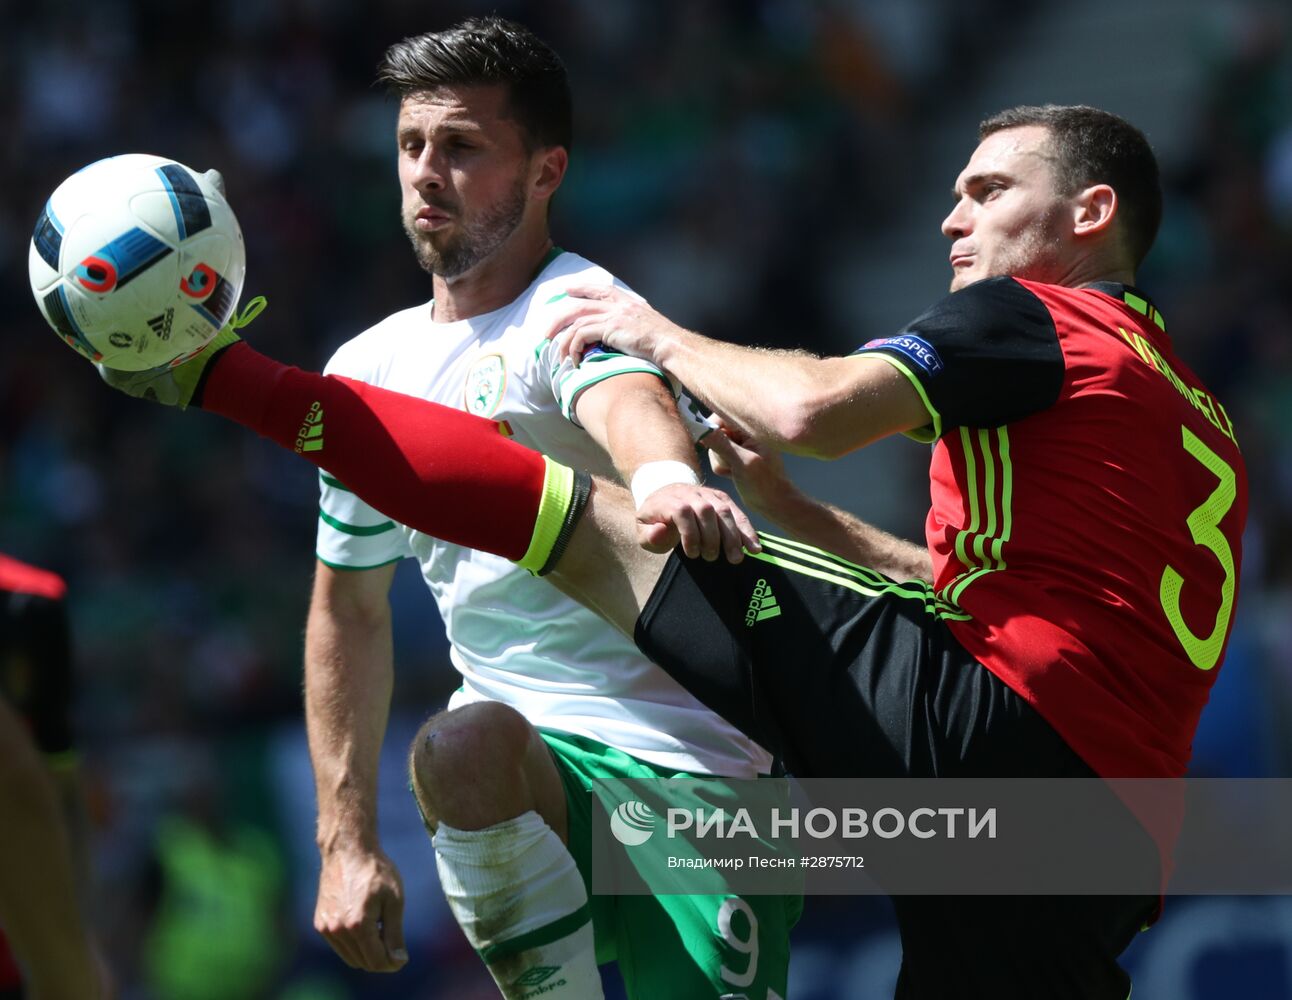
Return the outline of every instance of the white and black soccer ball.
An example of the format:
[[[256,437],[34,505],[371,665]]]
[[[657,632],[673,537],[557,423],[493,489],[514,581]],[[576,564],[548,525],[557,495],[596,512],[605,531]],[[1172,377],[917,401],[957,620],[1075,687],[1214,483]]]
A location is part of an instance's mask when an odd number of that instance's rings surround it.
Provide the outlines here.
[[[207,344],[230,317],[241,293],[245,271],[245,248],[239,225],[221,190],[218,173],[200,173],[170,159],[146,154],[127,154],[96,161],[66,179],[51,195],[35,226],[29,253],[29,274],[32,291],[44,317],[68,344],[90,359],[117,370],[137,371],[180,362]]]

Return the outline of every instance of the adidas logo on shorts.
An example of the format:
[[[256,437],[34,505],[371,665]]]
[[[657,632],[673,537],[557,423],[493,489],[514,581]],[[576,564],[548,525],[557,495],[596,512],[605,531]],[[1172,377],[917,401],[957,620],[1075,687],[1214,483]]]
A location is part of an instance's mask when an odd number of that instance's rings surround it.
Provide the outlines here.
[[[780,616],[782,611],[769,585],[765,579],[760,578],[757,582],[747,608],[745,619],[746,626],[751,628],[758,622]]]

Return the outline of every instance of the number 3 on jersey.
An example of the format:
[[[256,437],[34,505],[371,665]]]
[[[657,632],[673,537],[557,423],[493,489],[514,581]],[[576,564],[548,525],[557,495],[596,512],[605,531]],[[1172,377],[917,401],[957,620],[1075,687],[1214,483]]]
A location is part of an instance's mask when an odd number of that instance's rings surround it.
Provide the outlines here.
[[[1204,547],[1214,554],[1225,573],[1221,587],[1220,604],[1212,631],[1205,638],[1195,635],[1184,620],[1180,605],[1180,596],[1185,580],[1175,568],[1168,564],[1162,574],[1159,591],[1161,604],[1175,635],[1193,664],[1201,670],[1211,670],[1220,658],[1233,609],[1235,585],[1235,569],[1232,549],[1218,526],[1236,500],[1236,478],[1233,469],[1186,427],[1182,427],[1183,448],[1219,480],[1218,485],[1202,504],[1191,512],[1186,521],[1195,545]]]

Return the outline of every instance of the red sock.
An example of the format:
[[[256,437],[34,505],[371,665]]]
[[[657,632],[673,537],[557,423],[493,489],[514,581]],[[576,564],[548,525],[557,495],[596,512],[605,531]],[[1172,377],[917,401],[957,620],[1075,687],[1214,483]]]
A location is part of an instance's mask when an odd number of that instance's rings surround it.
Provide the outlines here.
[[[449,542],[519,560],[531,544],[543,492],[547,464],[541,454],[503,437],[497,423],[437,404],[342,377],[325,376],[280,364],[239,341],[214,358],[206,374],[199,406],[240,423],[325,469],[377,510],[399,522]]]

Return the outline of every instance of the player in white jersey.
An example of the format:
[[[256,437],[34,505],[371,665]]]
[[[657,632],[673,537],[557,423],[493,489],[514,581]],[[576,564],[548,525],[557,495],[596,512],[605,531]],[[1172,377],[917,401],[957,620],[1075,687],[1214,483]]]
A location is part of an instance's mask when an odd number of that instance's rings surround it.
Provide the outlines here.
[[[375,830],[376,762],[385,727],[393,673],[388,596],[395,561],[415,557],[442,613],[463,685],[446,712],[426,723],[415,744],[421,809],[433,836],[441,880],[454,914],[506,997],[601,997],[596,962],[618,958],[631,997],[775,997],[785,992],[788,932],[798,902],[771,896],[725,903],[720,896],[588,897],[589,780],[595,777],[653,778],[686,772],[745,778],[769,771],[769,755],[707,709],[638,652],[632,641],[550,585],[500,558],[442,542],[387,520],[328,475],[321,484],[318,566],[306,638],[307,719],[319,798],[319,845],[323,860],[315,925],[344,960],[370,971],[394,971],[408,961],[402,938],[402,887]],[[689,554],[710,558],[747,523],[725,494],[699,486],[695,450],[664,378],[648,363],[608,352],[571,366],[544,337],[566,286],[614,280],[589,261],[551,246],[546,209],[563,176],[569,142],[569,96],[563,68],[550,49],[521,26],[490,17],[403,41],[389,50],[380,75],[402,96],[398,129],[405,227],[422,266],[433,274],[433,301],[395,314],[340,347],[326,370],[489,417],[522,443],[579,467],[632,481],[641,497],[668,490]],[[747,922],[733,931],[736,908]]]
[[[449,544],[389,521],[332,478],[322,474],[317,557],[331,569],[377,569],[407,557],[417,558],[446,625],[452,661],[464,679],[449,708],[491,699],[513,706],[535,726],[588,737],[665,768],[746,777],[769,770],[769,756],[711,713],[642,656],[630,639],[560,592],[503,558]],[[619,475],[607,453],[578,422],[576,412],[585,390],[622,375],[640,373],[659,379],[655,366],[619,354],[602,354],[580,367],[554,361],[556,344],[542,336],[555,314],[551,307],[568,283],[612,281],[609,273],[575,254],[553,248],[537,278],[512,303],[482,316],[432,325],[430,303],[397,313],[340,347],[325,371],[459,408],[503,423],[518,442],[604,476]],[[630,397],[639,381],[623,380],[603,388],[626,406],[641,405]],[[655,386],[645,385],[651,406]],[[659,446],[648,442],[637,443],[647,451]]]

